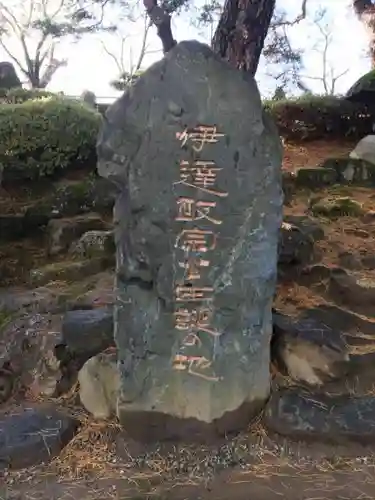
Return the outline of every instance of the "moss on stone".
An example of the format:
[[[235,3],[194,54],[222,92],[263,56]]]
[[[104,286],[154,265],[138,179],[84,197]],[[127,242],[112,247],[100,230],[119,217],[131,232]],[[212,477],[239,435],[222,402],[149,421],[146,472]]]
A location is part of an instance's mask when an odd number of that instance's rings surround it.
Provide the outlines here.
[[[349,197],[340,197],[336,198],[322,198],[311,203],[311,210],[314,215],[319,216],[319,215],[334,218],[345,216],[350,216],[357,217],[363,214],[364,212],[361,204],[355,200]]]

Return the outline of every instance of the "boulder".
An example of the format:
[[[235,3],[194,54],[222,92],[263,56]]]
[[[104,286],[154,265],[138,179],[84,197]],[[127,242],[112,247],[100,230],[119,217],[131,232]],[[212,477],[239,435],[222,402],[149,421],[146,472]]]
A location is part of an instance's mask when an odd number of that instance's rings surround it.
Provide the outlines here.
[[[373,309],[375,302],[375,281],[371,276],[367,277],[362,273],[349,272],[339,268],[332,271],[329,290],[331,296],[341,303],[351,306],[355,306],[364,307],[368,306]]]
[[[9,89],[18,87],[22,86],[19,78],[12,63],[8,62],[0,62],[0,89]]]
[[[26,315],[20,318],[10,319],[1,325],[0,336],[0,374],[3,390],[0,396],[0,403],[5,402],[10,396],[13,390],[30,391],[35,397],[44,396],[54,396],[58,387],[61,376],[59,361],[55,356],[55,345],[59,342],[61,329],[61,320],[60,315],[40,314],[35,313]]]
[[[108,231],[92,230],[93,231],[88,231],[82,235],[78,242],[71,244],[70,253],[81,258],[89,258],[102,257],[115,254],[115,247],[113,233],[112,231]]]
[[[374,165],[374,177],[375,175],[375,135],[368,135],[360,140],[354,149],[350,154],[350,158],[361,160],[368,162],[372,165]]]
[[[11,414],[0,420],[0,469],[5,468],[18,469],[35,466],[44,463],[49,462],[58,455],[74,436],[78,429],[78,422],[74,419],[54,409],[45,409],[43,410],[30,409]]]
[[[33,285],[40,286],[56,280],[62,280],[72,282],[82,280],[82,279],[100,272],[110,267],[112,263],[112,259],[108,258],[99,258],[78,261],[72,260],[52,263],[30,271],[30,280]]]
[[[96,96],[94,92],[88,90],[84,90],[81,95],[81,97],[82,101],[83,101],[91,107],[95,109],[97,108],[97,105]]]
[[[338,184],[373,185],[375,184],[375,166],[365,159],[358,158],[354,156],[350,155],[350,157],[330,158],[325,159],[319,166],[320,169],[331,170],[336,173],[335,183]]]
[[[275,311],[273,315],[273,336],[271,344],[272,360],[295,381],[302,382],[312,386],[321,386],[326,382],[344,376],[348,369],[349,355],[345,338],[339,331],[308,317],[293,319]]]
[[[117,252],[115,323],[114,327],[121,377],[121,392],[118,404],[118,418],[131,436],[141,440],[168,439],[205,440],[245,428],[263,405],[269,394],[269,344],[272,332],[272,302],[276,284],[278,239],[282,216],[281,164],[282,151],[277,129],[264,111],[254,78],[232,68],[214,54],[208,46],[191,41],[178,44],[159,62],[150,67],[107,111],[98,143],[98,171],[104,177],[114,180],[121,190],[115,205],[115,225]]]
[[[62,338],[61,343],[65,345],[71,355],[80,359],[82,364],[89,358],[114,345],[113,332],[113,309],[110,307],[99,307],[92,310],[76,310],[67,312],[63,317],[62,326]]]
[[[295,176],[295,184],[300,187],[305,187],[311,189],[315,189],[324,187],[335,184],[337,182],[338,176],[335,170],[331,168],[307,167],[297,169]]]
[[[295,225],[285,222],[282,223],[279,245],[279,254],[278,263],[282,266],[288,266],[293,265],[297,266],[311,263],[314,255],[314,239],[306,232],[305,232]]]
[[[312,439],[335,444],[342,444],[350,440],[366,444],[375,443],[375,398],[371,396],[354,397],[342,396],[332,396],[310,393],[295,389],[289,389],[273,393],[269,401],[264,415],[266,427],[279,434],[294,439]]]
[[[88,231],[95,230],[108,230],[111,226],[98,215],[93,213],[73,217],[50,220],[47,227],[48,241],[48,250],[50,255],[55,255],[65,251],[69,248],[74,241],[79,239],[82,235]]]
[[[116,352],[103,352],[89,359],[81,369],[78,376],[80,401],[87,411],[89,411],[96,419],[105,419],[116,415],[117,400],[120,387],[120,375],[117,365]]]
[[[356,217],[363,215],[364,211],[362,205],[357,201],[348,197],[324,197],[320,198],[311,200],[311,211],[313,215],[318,216],[320,215],[331,218],[335,218],[347,216]]]

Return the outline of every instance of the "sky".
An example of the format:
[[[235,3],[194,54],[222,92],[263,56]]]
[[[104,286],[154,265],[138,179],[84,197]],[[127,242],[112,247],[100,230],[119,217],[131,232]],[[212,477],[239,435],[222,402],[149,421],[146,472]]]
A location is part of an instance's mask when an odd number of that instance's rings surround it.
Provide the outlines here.
[[[139,53],[143,30],[143,18],[137,21],[121,23],[119,32],[115,35],[102,34],[86,36],[80,42],[66,41],[56,49],[56,56],[66,57],[68,61],[67,66],[58,70],[48,88],[53,91],[63,91],[66,95],[79,96],[85,90],[90,90],[95,93],[99,101],[112,99],[120,95],[110,85],[110,80],[116,78],[118,70],[115,63],[103,48],[103,44],[111,52],[119,58],[121,51],[121,37],[127,36],[124,54],[124,66],[130,65],[130,54],[134,61]],[[322,26],[327,25],[332,37],[328,58],[335,75],[347,72],[338,80],[336,91],[343,94],[359,77],[370,69],[370,63],[366,54],[367,38],[364,28],[354,15],[348,5],[348,0],[308,0],[308,18],[312,18],[319,7],[325,7],[328,11]],[[293,47],[305,48],[304,67],[302,74],[306,76],[305,81],[314,92],[322,93],[323,89],[319,78],[322,74],[322,38],[316,26],[310,21],[304,21],[289,30]],[[209,43],[209,30],[202,31],[192,26],[188,16],[183,14],[172,19],[173,34],[178,41],[194,39]],[[162,57],[161,44],[155,32],[155,27],[151,27],[148,39],[148,51],[142,67],[145,68]],[[260,65],[256,78],[262,95],[268,97],[274,92],[275,81],[267,75],[267,68],[263,61]],[[285,8],[291,20],[300,13],[300,0],[277,0],[277,5]],[[15,54],[19,54],[17,43],[10,41],[10,48]],[[9,58],[0,47],[0,60],[10,60]],[[139,10],[140,15],[144,12]]]

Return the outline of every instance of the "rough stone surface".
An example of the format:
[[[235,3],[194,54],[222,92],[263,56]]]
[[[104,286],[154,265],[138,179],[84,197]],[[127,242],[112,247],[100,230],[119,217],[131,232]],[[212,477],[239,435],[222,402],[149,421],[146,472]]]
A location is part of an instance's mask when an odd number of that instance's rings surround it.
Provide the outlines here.
[[[19,87],[23,87],[20,80],[12,63],[5,61],[0,62],[0,89],[9,89]]]
[[[82,279],[100,272],[110,267],[112,263],[112,259],[108,258],[98,257],[98,258],[76,261],[65,261],[53,263],[40,268],[31,270],[30,273],[30,280],[33,285],[42,285],[55,280],[64,280],[72,282],[82,280]]]
[[[352,273],[348,272],[343,269],[337,268],[339,269],[332,270],[329,289],[330,295],[343,304],[348,304],[352,306],[375,306],[375,280],[370,277],[366,277],[361,274]]]
[[[375,179],[375,166],[366,159],[358,158],[354,153],[349,156],[351,157],[331,158],[326,158],[320,166],[320,168],[327,170],[333,170],[336,174],[335,183],[344,184],[367,185],[374,185]]]
[[[279,256],[278,261],[280,265],[306,265],[312,262],[314,255],[314,239],[306,232],[305,232],[295,225],[285,222],[282,223],[279,247]]]
[[[350,154],[350,158],[364,160],[370,163],[375,166],[375,135],[368,135],[360,140],[354,149]]]
[[[311,210],[314,215],[320,215],[332,218],[336,218],[346,216],[354,216],[352,217],[363,215],[363,210],[362,206],[359,202],[348,197],[329,197],[325,198],[320,198],[311,201]]]
[[[282,390],[272,394],[265,412],[265,422],[267,427],[276,433],[295,439],[320,439],[332,443],[342,443],[348,440],[355,440],[367,444],[375,441],[375,398],[371,396],[354,397],[342,396],[331,397],[323,394],[313,394],[295,390]]]
[[[117,406],[117,400],[120,388],[120,376],[117,364],[116,352],[103,352],[89,359],[84,365],[79,372],[78,379],[80,386],[79,393],[81,402],[86,409],[97,419],[105,419],[115,415]]]
[[[99,174],[115,181],[122,191],[116,202],[115,215],[117,254],[117,302],[115,314],[115,336],[119,354],[122,388],[117,414],[130,434],[139,439],[204,439],[245,427],[269,394],[269,344],[272,331],[271,305],[276,281],[278,236],[282,218],[281,147],[277,131],[267,114],[263,112],[256,84],[249,76],[232,69],[206,46],[193,41],[179,44],[160,61],[147,70],[128,91],[107,112],[98,144]],[[185,160],[193,168],[193,161],[215,162],[217,169],[215,186],[208,185],[203,189],[193,171],[183,171]],[[217,142],[205,144],[200,152],[199,136],[191,137],[184,143],[184,130],[196,131],[202,125],[209,127],[216,126]],[[195,227],[202,231],[204,242],[192,247],[189,240]],[[190,278],[187,267],[196,262],[201,278]],[[197,326],[193,314],[194,310],[209,312]],[[191,295],[203,288],[203,296],[190,303]],[[184,308],[191,312],[184,319]]]
[[[49,462],[63,449],[74,436],[78,428],[78,423],[73,419],[62,414],[55,410],[35,410],[31,409],[7,416],[0,420],[0,468],[8,468],[17,469],[34,466],[44,462]]]
[[[72,355],[82,358],[83,362],[95,355],[114,345],[113,332],[113,310],[109,307],[102,307],[91,310],[77,310],[67,312],[64,316],[62,324],[62,344],[64,344]]]
[[[82,235],[78,242],[72,244],[70,251],[72,254],[82,258],[92,258],[115,254],[115,249],[113,233],[112,231],[105,231],[93,230],[87,232]]]
[[[271,344],[273,360],[294,380],[312,385],[321,386],[327,381],[344,376],[348,369],[349,356],[346,341],[340,331],[331,328],[324,324],[319,322],[312,318],[293,319],[275,311],[273,315],[273,324],[274,332]]]
[[[55,255],[67,250],[72,243],[74,241],[78,239],[85,233],[92,230],[104,230],[109,229],[109,224],[104,221],[98,214],[87,214],[83,216],[77,216],[73,218],[66,218],[51,220],[48,225],[47,229],[48,235],[48,249],[50,255]]]

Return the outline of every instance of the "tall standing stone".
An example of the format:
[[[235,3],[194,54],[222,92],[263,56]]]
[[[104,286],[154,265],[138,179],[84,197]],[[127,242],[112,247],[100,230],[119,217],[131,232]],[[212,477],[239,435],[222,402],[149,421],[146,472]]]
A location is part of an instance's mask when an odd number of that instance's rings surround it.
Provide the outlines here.
[[[269,395],[269,347],[272,328],[271,307],[276,279],[278,234],[282,219],[281,148],[276,129],[263,110],[255,81],[222,61],[205,45],[192,41],[180,43],[160,61],[147,70],[129,90],[108,110],[98,142],[99,170],[101,175],[114,181],[121,189],[115,208],[117,259],[117,302],[115,310],[115,338],[118,348],[121,389],[118,405],[118,415],[129,434],[138,439],[189,438],[202,439],[237,430],[247,425]]]

